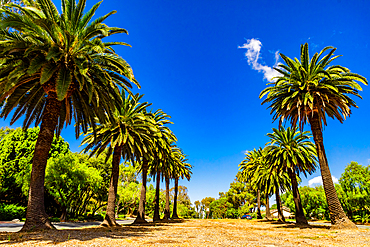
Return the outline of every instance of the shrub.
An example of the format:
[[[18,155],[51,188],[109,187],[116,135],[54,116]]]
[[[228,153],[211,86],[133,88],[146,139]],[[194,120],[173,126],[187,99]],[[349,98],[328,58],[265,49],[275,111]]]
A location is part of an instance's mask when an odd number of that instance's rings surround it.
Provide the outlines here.
[[[17,204],[6,204],[2,203],[1,205],[0,203],[0,220],[6,220],[21,219],[26,216],[25,215],[26,211],[26,207],[15,205]]]
[[[49,217],[49,220],[52,222],[60,222],[60,218],[58,217]]]
[[[103,221],[104,219],[104,218],[101,214],[97,214],[93,216],[95,220],[99,221]]]

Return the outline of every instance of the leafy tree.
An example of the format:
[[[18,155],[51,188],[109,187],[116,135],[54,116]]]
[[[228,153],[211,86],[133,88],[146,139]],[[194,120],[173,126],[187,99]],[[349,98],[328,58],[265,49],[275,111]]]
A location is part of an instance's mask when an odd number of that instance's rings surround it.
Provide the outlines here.
[[[16,203],[25,206],[27,205],[27,196],[29,193],[29,188],[31,172],[32,161],[36,143],[39,132],[39,127],[31,128],[25,131],[20,128],[15,129],[2,129],[4,135],[0,142],[0,202],[9,203]],[[48,156],[48,158],[54,158],[69,152],[69,144],[62,139],[64,138],[54,136]]]
[[[45,185],[48,190],[59,202],[62,208],[61,221],[66,221],[67,215],[67,211],[74,213],[74,216],[80,215],[82,212],[86,212],[86,208],[91,198],[100,191],[103,179],[100,175],[99,171],[96,168],[89,166],[88,159],[81,154],[71,153],[66,154],[57,156],[57,157],[49,159],[47,169],[46,167]]]
[[[10,127],[6,127],[4,130],[3,126],[1,129],[0,127],[0,141],[7,135],[11,133],[11,132],[15,130],[13,129],[8,128]]]
[[[306,186],[303,187],[299,187],[299,191],[303,208],[304,213],[307,219],[316,219],[321,220],[330,219],[329,214],[328,206],[326,201],[325,194],[324,190],[322,186],[318,186],[313,188]],[[290,193],[289,191],[283,195],[282,194],[282,199],[287,207],[293,212],[295,212],[295,207],[294,198],[291,191]]]
[[[343,195],[338,197],[340,198],[344,209],[351,218],[356,219],[361,219],[370,214],[370,166],[364,166],[360,165],[356,162],[352,162],[347,165],[344,172],[339,179],[339,183],[341,187]]]
[[[350,72],[349,69],[339,65],[330,66],[331,62],[340,56],[333,56],[336,48],[330,47],[325,47],[320,53],[316,53],[310,60],[308,49],[308,44],[301,45],[300,59],[294,60],[280,53],[280,55],[286,64],[279,64],[276,69],[281,75],[275,78],[275,82],[261,92],[260,98],[267,94],[267,96],[263,103],[270,103],[271,113],[274,113],[273,120],[279,119],[279,126],[286,119],[294,127],[299,124],[301,131],[306,123],[309,122],[316,146],[324,186],[331,217],[331,222],[333,226],[340,228],[344,227],[353,228],[357,228],[347,217],[338,199],[331,176],[324,148],[322,130],[327,123],[326,116],[338,119],[341,123],[351,114],[350,107],[357,107],[356,103],[348,96],[352,94],[361,98],[358,92],[361,88],[357,81],[367,84],[367,80],[363,76]],[[328,54],[324,55],[322,54],[329,50]]]
[[[137,210],[140,194],[140,185],[138,179],[139,174],[137,170],[132,163],[125,162],[121,164],[117,194],[118,196],[117,204],[116,219],[120,210],[120,205],[128,215],[132,216],[135,210]]]
[[[288,173],[291,183],[291,187],[295,204],[295,213],[296,223],[301,224],[308,224],[304,214],[299,193],[297,176],[302,172],[307,178],[307,173],[312,174],[316,168],[316,150],[314,144],[309,141],[310,136],[308,131],[299,133],[298,128],[292,128],[288,127],[287,129],[281,126],[279,130],[274,128],[273,129],[273,133],[268,133],[267,135],[270,139],[270,143],[267,143],[269,150],[268,161],[271,165],[276,167],[276,168]]]
[[[1,35],[0,54],[2,61],[0,68],[0,102],[5,101],[0,117],[6,117],[13,112],[11,124],[18,120],[21,116],[25,116],[23,124],[24,128],[28,128],[33,121],[37,125],[41,124],[33,160],[26,220],[22,231],[54,228],[48,219],[44,205],[44,185],[45,171],[48,155],[54,135],[54,130],[59,135],[64,125],[71,124],[74,117],[77,138],[81,130],[85,133],[90,125],[95,129],[95,117],[99,118],[101,122],[109,116],[115,107],[122,104],[118,86],[125,88],[131,87],[131,82],[138,84],[129,65],[114,52],[113,45],[128,45],[122,42],[103,42],[103,38],[119,33],[127,33],[126,29],[106,26],[103,22],[106,18],[115,13],[115,11],[91,21],[101,2],[97,3],[87,13],[83,14],[86,0],[81,0],[76,4],[75,0],[62,0],[61,15],[51,0],[44,0],[28,1],[24,0],[26,7],[15,4],[5,5],[18,11],[13,12],[6,7],[0,8],[0,12],[6,16],[0,20]]]
[[[215,202],[215,198],[209,197],[205,197],[207,198],[203,198],[201,201],[201,203],[204,208],[205,214],[206,212],[206,216],[207,220],[209,218],[210,210],[210,205],[214,200]]]
[[[202,218],[200,217],[201,211],[201,204],[199,200],[198,200],[194,202],[196,211],[197,213],[197,218]]]
[[[210,210],[209,216],[215,219],[217,219],[222,218],[220,219],[229,218],[238,218],[239,215],[238,210],[236,210],[230,202],[228,202],[227,198],[223,197],[224,198],[220,198],[211,202],[209,206],[209,212]]]

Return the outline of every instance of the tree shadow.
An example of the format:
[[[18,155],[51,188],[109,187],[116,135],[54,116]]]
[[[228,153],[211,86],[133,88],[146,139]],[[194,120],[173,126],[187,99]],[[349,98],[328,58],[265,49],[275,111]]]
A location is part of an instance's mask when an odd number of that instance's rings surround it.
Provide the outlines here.
[[[294,229],[294,228],[305,229],[330,229],[330,226],[322,225],[312,225],[306,224],[288,223],[275,223],[282,225],[277,227],[277,228]]]
[[[0,232],[0,245],[10,245],[19,244],[24,242],[31,241],[34,243],[41,242],[47,242],[44,244],[54,244],[65,243],[71,240],[88,241],[101,238],[123,240],[135,237],[142,238],[152,234],[153,231],[166,231],[166,227],[172,223],[180,223],[184,220],[171,220],[168,222],[150,222],[138,225],[123,225],[119,227],[104,227],[96,226],[87,228],[77,229],[49,230],[34,232]]]

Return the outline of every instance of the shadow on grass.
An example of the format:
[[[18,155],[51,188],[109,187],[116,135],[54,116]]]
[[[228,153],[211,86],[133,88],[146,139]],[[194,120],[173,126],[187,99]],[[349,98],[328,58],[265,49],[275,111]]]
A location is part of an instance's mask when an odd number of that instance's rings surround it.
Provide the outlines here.
[[[298,224],[294,222],[284,222],[276,220],[269,220],[263,219],[265,220],[259,220],[259,222],[269,223],[273,225],[279,225],[275,228],[281,228],[292,229],[296,228],[303,229],[330,229],[330,226],[322,225],[318,225],[302,224]]]
[[[181,223],[185,220],[171,220],[167,221],[151,222],[138,225],[123,225],[119,227],[100,227],[100,226],[88,228],[76,229],[52,230],[33,232],[16,232],[12,233],[6,232],[0,232],[0,245],[7,245],[18,244],[23,242],[32,241],[32,245],[39,242],[46,242],[46,244],[55,244],[64,243],[71,240],[88,241],[101,238],[116,239],[123,240],[134,237],[138,237],[140,238],[145,237],[156,231],[166,231],[166,226],[168,226],[172,223]]]
[[[279,224],[281,225],[276,228],[295,229],[293,228],[306,229],[330,229],[330,226],[320,225],[313,225],[305,224],[287,223],[282,223],[278,222],[280,223],[272,223],[275,224]]]

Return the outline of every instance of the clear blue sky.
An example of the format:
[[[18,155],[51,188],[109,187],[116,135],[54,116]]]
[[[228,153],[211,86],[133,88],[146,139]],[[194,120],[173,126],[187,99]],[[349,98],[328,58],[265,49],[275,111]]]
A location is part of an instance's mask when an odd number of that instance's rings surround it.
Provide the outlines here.
[[[329,45],[338,48],[336,54],[344,55],[334,63],[342,65],[370,79],[369,62],[369,30],[370,16],[368,12],[370,5],[367,1],[315,1],[311,0],[291,1],[244,1],[240,0],[226,1],[172,1],[164,0],[158,1],[126,0],[122,1],[104,0],[96,16],[101,16],[115,9],[118,13],[106,20],[107,25],[127,28],[129,35],[117,35],[114,39],[130,43],[133,48],[123,47],[116,50],[131,65],[142,88],[132,90],[145,95],[143,100],[153,103],[153,108],[160,108],[170,115],[174,124],[171,128],[179,139],[178,144],[188,156],[190,162],[194,167],[191,182],[179,182],[187,187],[192,202],[208,196],[217,198],[220,191],[227,191],[238,170],[238,164],[243,160],[245,151],[264,146],[268,139],[266,135],[278,123],[272,123],[272,118],[266,105],[262,105],[258,94],[267,86],[264,72],[255,70],[264,65],[272,68],[276,62],[275,53],[280,52],[290,57],[298,57],[301,44],[308,42],[311,54]],[[362,94],[364,100],[356,99],[359,109],[353,109],[353,115],[342,124],[337,121],[329,121],[324,133],[324,142],[332,174],[338,179],[350,161],[355,161],[368,166],[370,158],[369,132],[370,96],[370,88],[364,85]],[[237,48],[251,41],[261,44],[258,60],[249,61],[245,55],[247,49]],[[79,145],[81,140],[75,140],[73,126],[62,131],[62,136],[70,143],[72,151],[80,151]],[[320,175],[318,171],[307,179],[303,179],[302,185],[307,185],[309,180]],[[88,0],[88,8],[98,1]],[[6,126],[9,121],[1,121],[0,126]],[[13,126],[21,126],[20,121]]]

